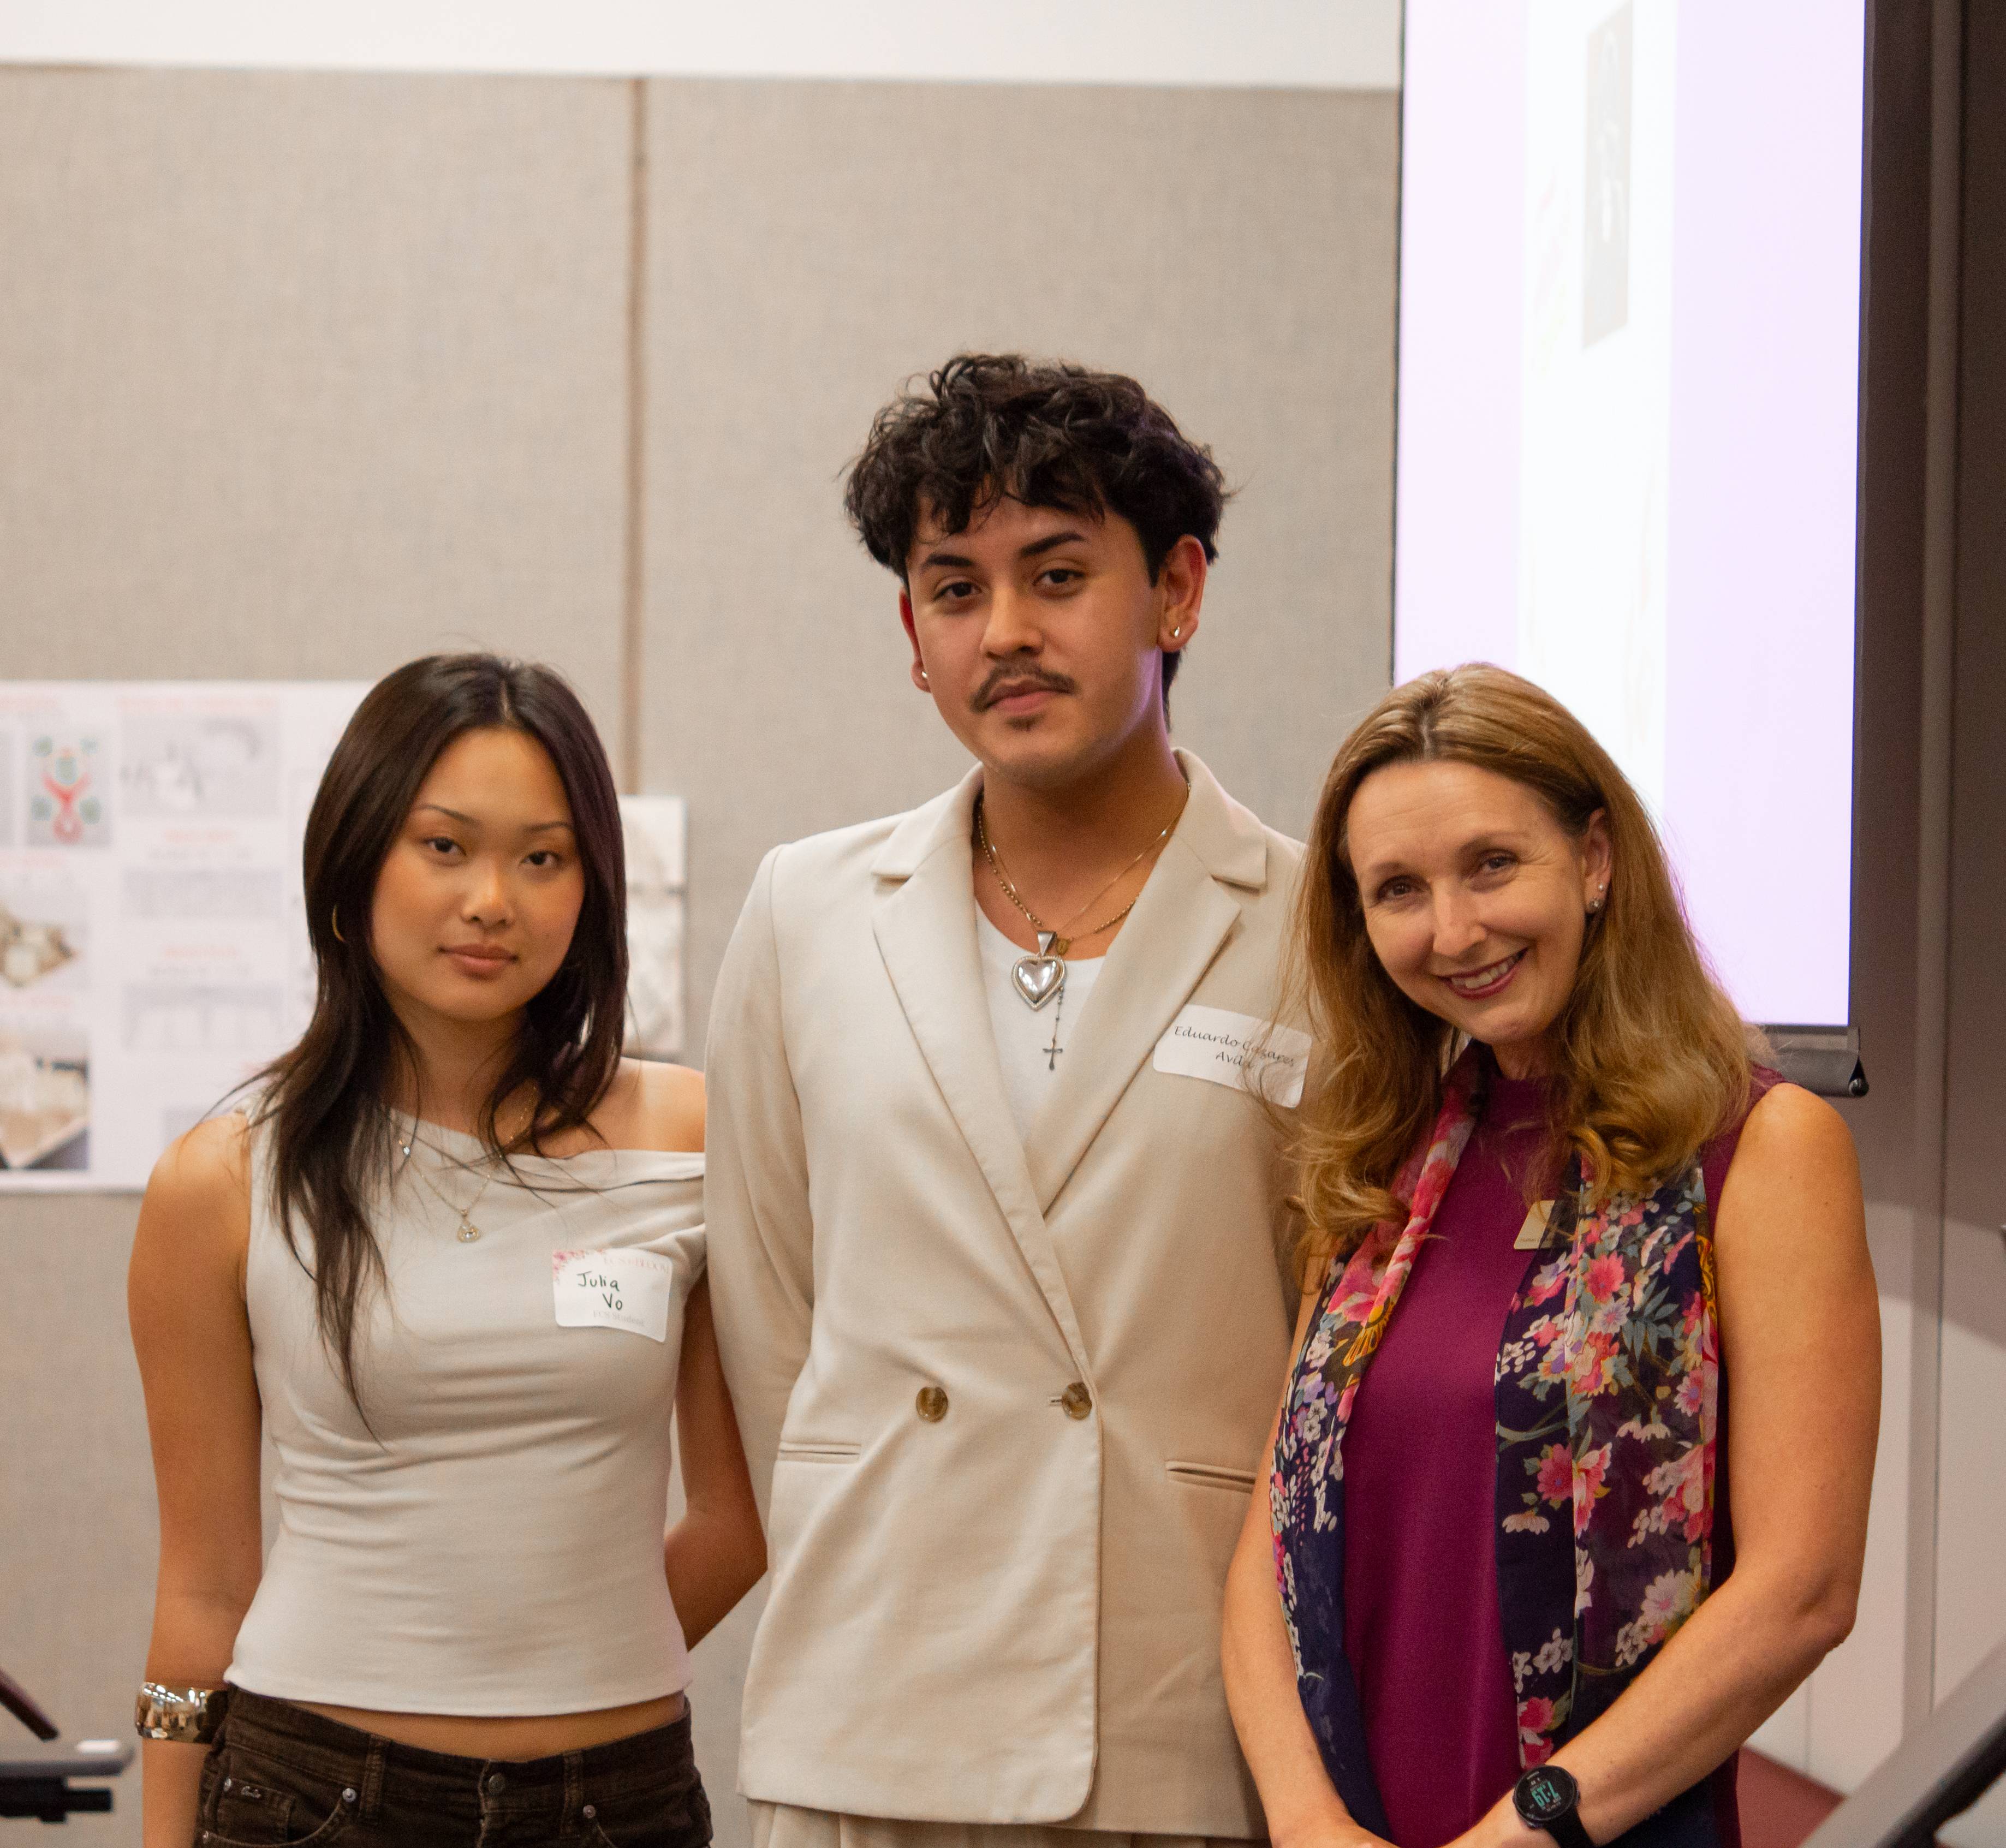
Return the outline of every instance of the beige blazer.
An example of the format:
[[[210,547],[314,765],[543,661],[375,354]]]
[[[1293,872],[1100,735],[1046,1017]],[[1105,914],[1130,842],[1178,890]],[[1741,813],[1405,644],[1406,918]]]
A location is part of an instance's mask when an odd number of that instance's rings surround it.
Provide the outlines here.
[[[1191,788],[1184,814],[1080,1014],[1054,1093],[1022,1140],[1008,1107],[987,1013],[971,881],[971,814],[980,772],[916,811],[776,849],[761,867],[720,974],[710,1030],[706,1212],[716,1325],[768,1529],[772,1581],[746,1681],[740,1786],[748,1797],[853,1815],[1243,1837],[1265,1832],[1224,1701],[1219,1657],[1222,1586],[1286,1364],[1292,1308],[1276,1251],[1283,1188],[1271,1131],[1245,1092],[1152,1067],[1156,1044],[1188,1002],[1269,1017],[1297,847],[1229,799],[1198,759],[1180,752]]]

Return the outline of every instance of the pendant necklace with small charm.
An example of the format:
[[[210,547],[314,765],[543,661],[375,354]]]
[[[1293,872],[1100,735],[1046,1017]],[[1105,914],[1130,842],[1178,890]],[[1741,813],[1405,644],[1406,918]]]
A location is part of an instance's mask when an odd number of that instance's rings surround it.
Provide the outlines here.
[[[424,1167],[413,1160],[414,1148],[421,1141],[414,1131],[399,1139],[399,1146],[405,1160],[421,1184],[458,1221],[456,1235],[460,1243],[471,1244],[483,1237],[482,1230],[473,1220],[472,1215],[495,1178],[497,1170],[491,1163],[487,1173],[465,1209],[459,1208],[425,1173]],[[430,1152],[441,1155],[441,1159],[463,1169],[464,1166],[428,1143],[423,1144]]]
[[[999,854],[987,833],[982,795],[977,793],[974,811],[977,844],[1004,894],[1031,924],[1037,937],[1037,950],[1019,959],[1012,967],[1012,984],[1020,998],[1035,1012],[1061,995],[1065,982],[1067,952],[1075,938],[1063,934],[1167,839],[1179,818],[1175,815],[1139,852],[1056,931],[1047,925],[1029,906],[1008,875]],[[1140,891],[1118,913],[1082,934],[1091,938],[1111,929],[1124,920],[1139,900]],[[1055,1018],[1054,1045],[1057,1051],[1057,1028]]]

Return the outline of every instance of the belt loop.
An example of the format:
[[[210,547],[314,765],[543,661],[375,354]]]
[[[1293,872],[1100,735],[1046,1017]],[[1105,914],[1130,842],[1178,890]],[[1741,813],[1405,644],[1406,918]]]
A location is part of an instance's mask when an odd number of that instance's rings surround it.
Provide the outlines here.
[[[364,1772],[360,1805],[361,1814],[372,1822],[377,1819],[382,1797],[389,1742],[382,1737],[371,1737]]]
[[[583,1751],[572,1749],[564,1753],[565,1783],[563,1824],[559,1839],[568,1843],[582,1838],[581,1814],[584,1800]]]

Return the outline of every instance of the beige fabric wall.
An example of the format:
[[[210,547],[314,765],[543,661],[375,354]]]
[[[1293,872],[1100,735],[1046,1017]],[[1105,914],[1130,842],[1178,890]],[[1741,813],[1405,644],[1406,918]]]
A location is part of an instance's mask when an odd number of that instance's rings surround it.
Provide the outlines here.
[[[476,639],[560,661],[605,723],[617,716],[624,520],[629,115],[625,86],[552,80],[9,72],[0,72],[0,593],[6,677],[371,677],[426,649]]]
[[[595,81],[10,71],[0,89],[0,678],[371,677],[426,649],[480,642],[556,661],[574,676],[621,760],[635,744],[646,789],[692,797],[690,997],[695,1032],[751,869],[772,841],[913,802],[958,772],[952,744],[905,678],[891,584],[841,526],[839,477],[872,410],[903,375],[965,344],[1018,344],[1135,369],[1218,453],[1243,491],[1176,708],[1178,733],[1269,820],[1297,829],[1346,719],[1384,685],[1388,666],[1396,105],[1392,94],[665,82]],[[0,1660],[76,1734],[124,1727],[150,1609],[154,1517],[121,1283],[136,1202],[83,1196],[0,1202]],[[731,1754],[749,1607],[699,1652],[698,1741],[727,1848],[744,1839]],[[137,1843],[136,1782],[112,1818],[73,1821],[76,1843]],[[638,674],[641,734],[618,735],[626,688]],[[646,187],[632,187],[635,124],[645,122]],[[639,392],[630,392],[630,315],[639,310]],[[630,499],[629,412],[642,438]]]
[[[1021,347],[1134,372],[1216,454],[1241,493],[1226,516],[1201,632],[1174,691],[1175,729],[1234,791],[1276,825],[1299,832],[1338,740],[1388,678],[1397,103],[1391,95],[850,84],[789,86],[660,82],[649,88],[645,783],[692,798],[692,1011],[695,1030],[736,906],[766,845],[920,801],[959,774],[963,762],[928,702],[910,686],[893,578],[871,561],[840,519],[841,478],[875,410],[908,375],[964,348]]]

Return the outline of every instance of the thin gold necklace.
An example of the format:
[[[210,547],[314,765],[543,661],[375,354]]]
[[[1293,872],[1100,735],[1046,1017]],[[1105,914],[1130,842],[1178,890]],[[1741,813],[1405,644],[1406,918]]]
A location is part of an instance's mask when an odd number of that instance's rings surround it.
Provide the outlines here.
[[[482,1229],[472,1220],[471,1216],[496,1177],[492,1168],[465,1208],[460,1208],[440,1189],[415,1162],[411,1170],[429,1192],[459,1219],[456,1236],[460,1243],[473,1243],[482,1237]]]
[[[1047,925],[1030,909],[1006,872],[1001,857],[987,832],[983,797],[979,791],[974,804],[977,843],[1004,893],[1032,925],[1039,941],[1036,952],[1021,957],[1012,966],[1012,984],[1023,1001],[1035,1012],[1061,993],[1067,973],[1066,952],[1075,938],[1063,934],[1168,837],[1181,815],[1182,808],[1143,848],[1056,931]],[[1140,890],[1119,912],[1082,934],[1091,936],[1103,933],[1123,921],[1140,899]]]
[[[483,1236],[482,1229],[473,1221],[472,1214],[497,1177],[498,1169],[491,1156],[487,1160],[487,1173],[464,1209],[448,1197],[413,1159],[414,1147],[421,1145],[452,1166],[466,1170],[468,1165],[421,1138],[417,1132],[417,1118],[414,1118],[410,1133],[399,1136],[399,1151],[420,1183],[459,1220],[456,1236],[460,1243],[476,1242]]]

